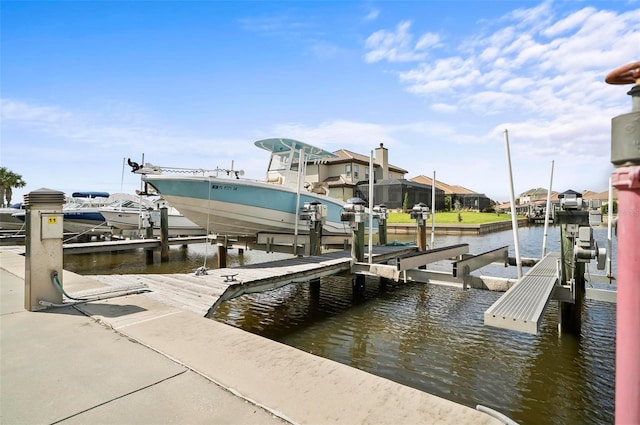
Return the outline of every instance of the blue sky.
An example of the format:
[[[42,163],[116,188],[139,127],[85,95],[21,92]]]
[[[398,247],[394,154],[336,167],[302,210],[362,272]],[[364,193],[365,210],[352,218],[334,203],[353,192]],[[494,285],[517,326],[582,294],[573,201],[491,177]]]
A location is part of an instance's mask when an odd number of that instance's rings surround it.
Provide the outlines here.
[[[610,118],[631,111],[629,87],[604,84],[605,74],[620,66],[640,59],[640,1],[440,1],[401,2],[313,1],[258,2],[176,1],[101,2],[97,1],[1,1],[0,30],[1,165],[23,176],[28,186],[14,191],[13,202],[21,201],[24,193],[43,187],[63,191],[94,190],[131,193],[139,187],[139,177],[122,168],[124,157],[164,166],[199,168],[231,167],[232,162],[251,178],[263,178],[269,154],[253,146],[253,140],[272,137],[293,138],[333,151],[343,148],[366,155],[382,142],[389,150],[389,162],[408,170],[407,179],[423,174],[482,193],[498,201],[508,201],[510,189],[503,131],[508,129],[515,193],[548,185],[552,159],[555,163],[553,190],[606,190],[612,169],[610,162]]]

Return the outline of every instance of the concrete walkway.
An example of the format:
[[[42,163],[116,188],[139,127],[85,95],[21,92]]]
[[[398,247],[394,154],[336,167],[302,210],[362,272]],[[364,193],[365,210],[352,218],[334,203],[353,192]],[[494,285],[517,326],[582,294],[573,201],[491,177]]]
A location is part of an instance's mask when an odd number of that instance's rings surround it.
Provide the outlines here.
[[[486,414],[364,372],[237,329],[164,304],[144,294],[133,295],[34,312],[24,310],[24,257],[11,252],[0,252],[0,424],[76,424],[280,424],[284,423],[329,424],[494,424],[500,422]],[[100,288],[103,284],[92,279],[64,271],[63,284],[68,293]]]

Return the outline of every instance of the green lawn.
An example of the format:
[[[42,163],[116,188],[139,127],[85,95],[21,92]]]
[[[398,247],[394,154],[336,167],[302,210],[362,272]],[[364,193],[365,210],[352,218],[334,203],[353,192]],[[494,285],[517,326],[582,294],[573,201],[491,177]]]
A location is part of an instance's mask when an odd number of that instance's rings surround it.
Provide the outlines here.
[[[511,217],[509,214],[483,213],[468,211],[460,212],[461,221],[458,220],[458,213],[454,212],[436,212],[435,217],[435,223],[440,224],[455,224],[459,223],[464,224],[477,224],[501,221],[510,221]],[[410,214],[406,213],[393,212],[389,212],[388,223],[415,223],[415,219],[411,219]],[[427,223],[431,223],[431,218],[429,218]]]

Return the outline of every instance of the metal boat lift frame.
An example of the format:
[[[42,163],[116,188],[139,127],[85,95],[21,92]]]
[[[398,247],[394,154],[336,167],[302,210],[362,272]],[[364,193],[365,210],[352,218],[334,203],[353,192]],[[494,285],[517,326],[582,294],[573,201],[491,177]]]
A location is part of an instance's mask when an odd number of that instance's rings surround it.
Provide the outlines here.
[[[492,263],[503,262],[507,266],[508,254],[508,247],[506,246],[475,255],[469,254],[469,245],[465,243],[437,248],[396,257],[385,264],[373,264],[355,261],[351,268],[352,273],[360,274],[373,275],[396,281],[402,280],[406,282],[411,281],[423,283],[446,284],[456,284],[461,285],[463,289],[468,289],[471,272]],[[420,267],[447,259],[453,260],[451,273],[423,269]]]

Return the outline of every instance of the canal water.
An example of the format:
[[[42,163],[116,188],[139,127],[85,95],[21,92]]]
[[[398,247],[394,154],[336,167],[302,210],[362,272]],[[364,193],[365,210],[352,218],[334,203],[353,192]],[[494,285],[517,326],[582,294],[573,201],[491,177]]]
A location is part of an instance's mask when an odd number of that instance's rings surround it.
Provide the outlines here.
[[[580,335],[559,334],[557,328],[557,305],[552,301],[545,315],[541,334],[532,335],[483,326],[483,313],[502,293],[471,289],[466,291],[452,287],[414,283],[394,283],[383,285],[376,278],[367,278],[364,291],[353,294],[350,275],[323,277],[318,295],[309,284],[296,284],[266,293],[245,296],[223,303],[214,316],[216,320],[300,349],[471,407],[480,404],[498,410],[522,424],[605,424],[614,422],[615,326],[615,304],[586,300],[582,313],[583,323]],[[200,266],[215,267],[215,246],[193,245],[186,249],[170,249],[170,263],[145,265],[144,253],[65,255],[65,269],[84,274],[142,273],[188,273]],[[509,230],[481,236],[436,236],[436,247],[469,242],[471,253],[479,253],[506,245],[510,245],[510,256],[514,255],[513,232]],[[520,254],[524,257],[539,258],[541,254],[543,226],[519,228]],[[285,255],[250,251],[241,256],[230,252],[228,266],[252,263],[289,257]],[[517,276],[516,268],[490,265],[473,274],[509,277]],[[559,251],[559,227],[551,226],[548,233],[547,251]],[[607,246],[607,229],[594,228],[594,235],[600,247]],[[411,236],[389,235],[389,240],[412,241]],[[589,273],[603,275],[604,271],[596,270],[595,261],[588,266]]]

